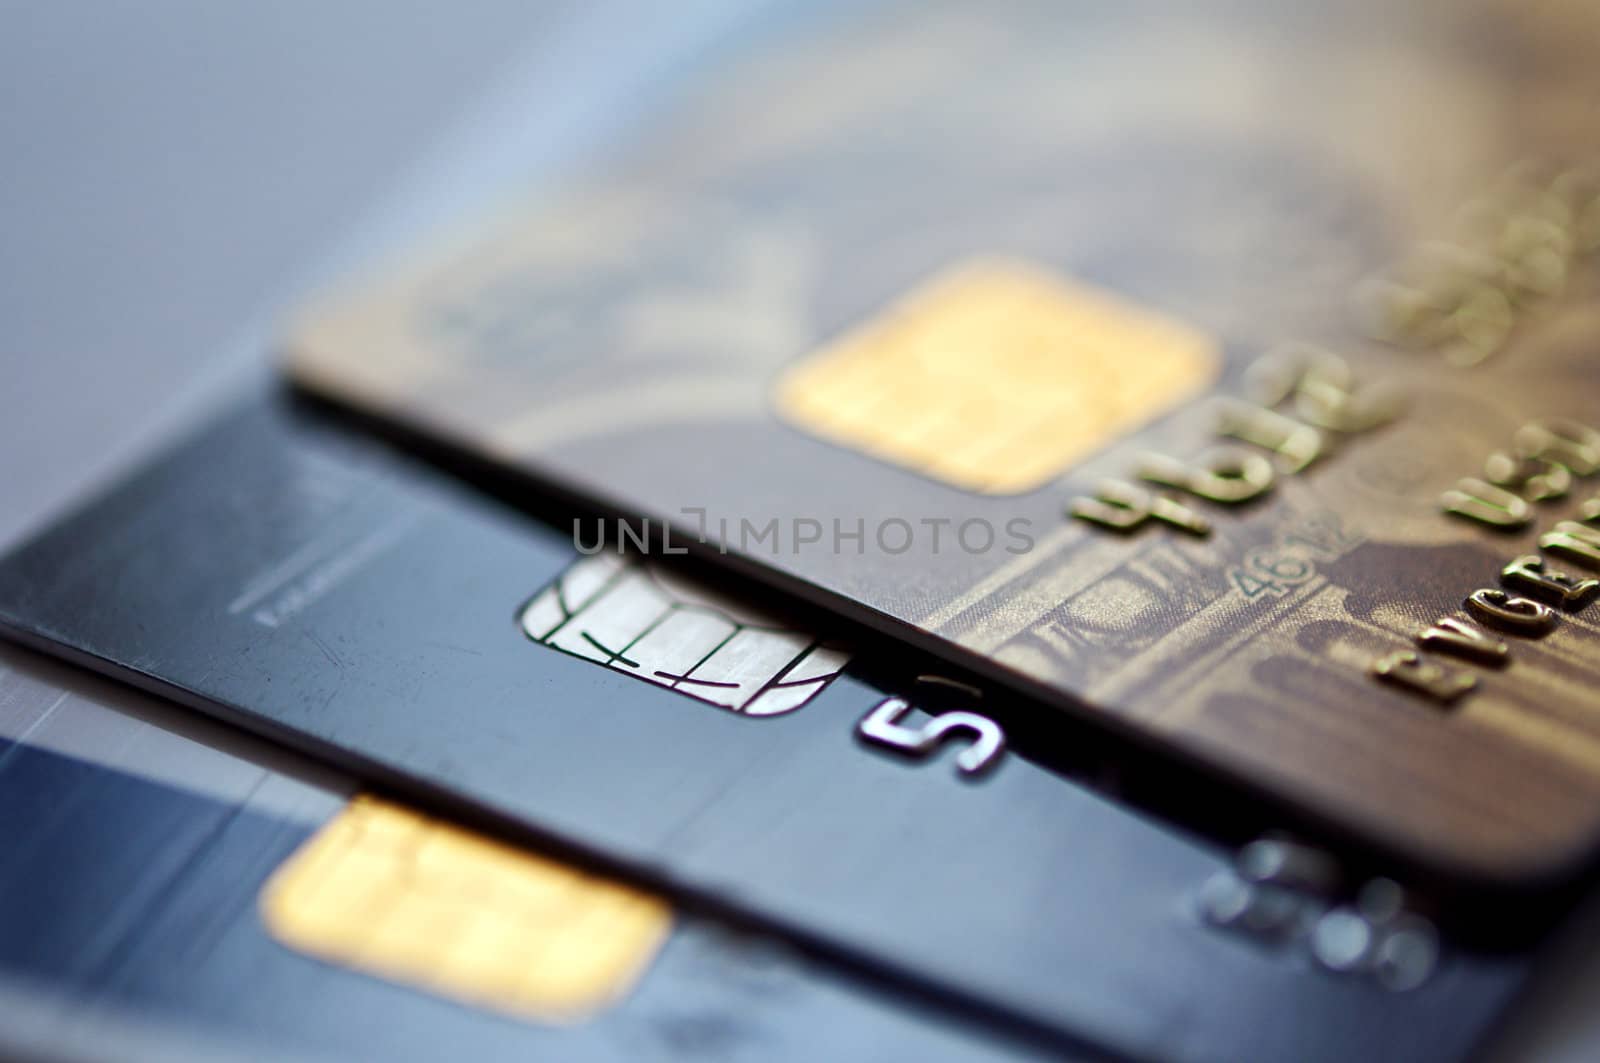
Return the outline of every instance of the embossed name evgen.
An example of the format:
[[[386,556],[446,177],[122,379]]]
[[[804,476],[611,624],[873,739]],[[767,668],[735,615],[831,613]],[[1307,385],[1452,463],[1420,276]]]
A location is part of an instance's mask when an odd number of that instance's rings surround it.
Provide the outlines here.
[[[309,312],[289,335],[289,367],[299,384],[616,508],[673,525],[673,538],[805,519],[824,530],[815,543],[719,542],[741,568],[1056,706],[1160,742],[1443,875],[1526,885],[1571,872],[1600,848],[1600,527],[1600,173],[1592,164],[1600,7],[1502,0],[1412,5],[1402,26],[1384,0],[1317,9],[1263,2],[1166,5],[1155,18],[1112,5],[1062,18],[1052,5],[909,4],[894,18],[840,19],[713,71],[642,145],[569,194]],[[1027,529],[1031,550],[969,549],[982,526]],[[884,549],[870,531],[896,519],[922,532],[904,549]],[[689,674],[624,653],[650,673]]]

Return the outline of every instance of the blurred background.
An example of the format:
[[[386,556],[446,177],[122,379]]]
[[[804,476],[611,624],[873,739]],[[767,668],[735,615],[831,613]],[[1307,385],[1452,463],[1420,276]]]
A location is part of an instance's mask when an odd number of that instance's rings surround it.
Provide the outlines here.
[[[764,3],[691,0],[679,3],[491,0],[445,5],[403,0],[286,0],[269,4],[216,4],[200,0],[156,0],[144,3],[0,3],[6,29],[0,36],[0,345],[0,548],[203,410],[232,381],[265,365],[275,320],[300,296],[353,264],[510,188],[556,175],[610,130],[635,118],[670,71],[759,15]]]

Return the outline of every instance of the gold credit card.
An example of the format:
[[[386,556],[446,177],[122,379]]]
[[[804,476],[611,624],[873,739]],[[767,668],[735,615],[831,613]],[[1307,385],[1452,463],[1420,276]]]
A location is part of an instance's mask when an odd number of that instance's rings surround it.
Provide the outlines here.
[[[1600,316],[1600,171],[1583,157],[1600,139],[1600,8],[1574,0],[1311,4],[1216,2],[1152,6],[901,4],[830,21],[704,72],[641,148],[612,161],[576,191],[310,310],[288,335],[288,367],[299,385],[633,516],[670,530],[669,546],[697,549],[1071,710],[1164,745],[1393,851],[1477,879],[1526,881],[1568,872],[1600,843]]]

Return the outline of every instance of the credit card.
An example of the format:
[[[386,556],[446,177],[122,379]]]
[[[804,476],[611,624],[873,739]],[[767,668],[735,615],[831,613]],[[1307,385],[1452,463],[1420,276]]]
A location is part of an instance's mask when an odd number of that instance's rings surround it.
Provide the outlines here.
[[[231,802],[42,749],[0,739],[0,793],[11,827],[0,882],[0,1005],[7,1013],[0,1044],[7,1059],[436,1059],[443,1050],[476,1059],[602,1060],[745,1059],[885,1058],[906,1051],[918,1058],[989,1060],[1036,1058],[1034,1050],[981,1024],[965,1024],[858,979],[829,974],[773,938],[688,915],[649,925],[648,966],[611,986],[619,995],[579,1021],[552,1022],[526,1013],[542,1011],[553,983],[566,995],[574,968],[562,944],[633,929],[576,909],[591,900],[580,889],[535,913],[527,904],[533,882],[523,880],[510,896],[486,888],[482,868],[450,862],[454,882],[382,875],[378,892],[392,894],[346,925],[402,941],[423,892],[435,909],[451,895],[467,894],[474,919],[521,927],[498,943],[519,953],[516,1005],[497,995],[488,1008],[461,1004],[451,980],[471,968],[472,928],[431,921],[425,940],[411,940],[411,954],[439,960],[427,979],[438,993],[409,988],[415,978],[379,979],[370,973],[381,948],[353,957],[307,927],[347,886],[372,883],[357,851],[332,852],[357,817],[367,829],[424,823],[434,837],[471,838],[384,802],[363,798],[341,812],[344,796],[268,772],[248,794]],[[296,791],[293,812],[258,808],[262,787]],[[418,867],[451,855],[436,850],[418,855]],[[559,865],[517,852],[545,872]],[[306,877],[312,857],[322,864],[316,883]]]
[[[696,582],[657,559],[577,553],[566,530],[503,506],[331,424],[306,420],[268,398],[247,403],[0,563],[0,625],[16,637],[334,761],[369,782],[559,856],[569,852],[678,903],[758,923],[819,953],[995,1014],[1036,1033],[1144,1059],[1459,1058],[1521,981],[1522,955],[1475,950],[1445,936],[1395,886],[1310,849],[1270,839],[1242,850],[1173,828],[1111,800],[1072,775],[992,693],[940,672],[880,667],[784,618]]]
[[[1600,171],[1577,157],[1596,143],[1600,9],[1582,0],[1316,4],[1217,0],[1203,4],[895,4],[757,49],[700,76],[636,150],[619,153],[570,194],[311,310],[288,336],[289,371],[306,388],[631,519],[583,535],[643,535],[716,558],[1019,690],[1231,776],[1328,824],[1461,881],[1532,884],[1572,877],[1600,844],[1600,582],[1600,435],[1596,249],[1600,247]]]

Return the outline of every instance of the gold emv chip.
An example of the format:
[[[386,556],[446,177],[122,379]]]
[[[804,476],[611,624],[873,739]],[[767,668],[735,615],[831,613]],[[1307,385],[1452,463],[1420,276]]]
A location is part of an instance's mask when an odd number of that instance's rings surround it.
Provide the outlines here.
[[[1220,362],[1214,341],[1194,329],[1026,262],[984,258],[962,264],[929,280],[882,313],[792,367],[778,382],[774,400],[782,418],[818,437],[967,490],[1011,495],[1040,487],[1078,460],[1203,389],[1216,377]]]
[[[476,1005],[543,1022],[577,1022],[624,995],[644,971],[671,930],[671,909],[661,899],[364,795],[356,799],[276,871],[261,896],[261,910],[269,931],[283,944],[332,963]]]

